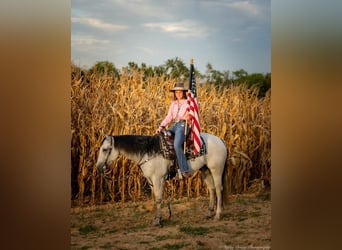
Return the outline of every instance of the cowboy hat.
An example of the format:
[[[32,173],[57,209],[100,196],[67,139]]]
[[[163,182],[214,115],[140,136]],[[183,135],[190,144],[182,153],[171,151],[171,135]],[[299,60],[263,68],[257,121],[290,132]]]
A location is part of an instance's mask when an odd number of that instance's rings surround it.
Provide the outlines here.
[[[180,82],[182,83],[175,83],[172,89],[169,90],[172,91],[181,90],[186,91],[187,89],[186,87],[185,89],[184,83]]]

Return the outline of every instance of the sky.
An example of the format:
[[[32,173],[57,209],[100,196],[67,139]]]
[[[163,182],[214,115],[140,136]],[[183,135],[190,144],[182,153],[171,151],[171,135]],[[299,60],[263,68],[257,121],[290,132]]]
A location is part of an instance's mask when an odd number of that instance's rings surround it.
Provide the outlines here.
[[[220,71],[234,71],[243,69],[249,73],[266,73],[271,72],[271,0],[141,0],[71,0],[71,61],[80,67],[89,68],[99,61],[110,61],[119,69],[128,65],[128,62],[135,62],[140,66],[142,62],[149,66],[157,66],[162,65],[169,59],[179,58],[188,66],[192,57],[194,61],[194,66],[202,74],[206,73],[208,63],[210,63],[213,69]]]

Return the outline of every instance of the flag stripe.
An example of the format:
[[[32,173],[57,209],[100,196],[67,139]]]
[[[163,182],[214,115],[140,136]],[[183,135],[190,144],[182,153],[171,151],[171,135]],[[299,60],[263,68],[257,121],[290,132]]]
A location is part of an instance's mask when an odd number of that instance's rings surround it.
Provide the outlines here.
[[[194,68],[193,64],[190,64],[190,73],[189,88],[187,96],[188,108],[189,115],[191,128],[191,135],[190,135],[194,142],[194,154],[197,154],[200,150],[201,145],[200,134],[199,112],[197,100],[196,85],[195,75]]]

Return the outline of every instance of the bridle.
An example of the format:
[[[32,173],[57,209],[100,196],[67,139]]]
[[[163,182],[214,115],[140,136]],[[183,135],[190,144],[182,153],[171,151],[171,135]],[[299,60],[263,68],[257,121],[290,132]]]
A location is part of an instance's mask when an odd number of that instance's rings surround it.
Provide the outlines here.
[[[110,146],[111,146],[108,150],[108,151],[105,162],[104,163],[103,170],[103,174],[106,180],[106,178],[108,178],[104,170],[106,169],[108,165],[108,161],[109,157],[111,154],[112,150],[114,146],[114,139],[111,135],[110,137]]]
[[[113,147],[109,148],[107,156],[105,161],[104,164],[103,168],[106,169],[108,165],[108,160],[112,150],[112,148]]]

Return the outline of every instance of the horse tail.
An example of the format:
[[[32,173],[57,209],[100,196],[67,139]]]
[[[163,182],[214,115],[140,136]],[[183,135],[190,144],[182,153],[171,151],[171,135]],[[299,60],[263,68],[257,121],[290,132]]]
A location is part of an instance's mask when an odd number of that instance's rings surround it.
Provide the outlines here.
[[[222,183],[223,187],[222,195],[223,207],[227,207],[228,205],[228,201],[230,190],[229,186],[228,169],[228,161],[229,157],[227,152],[227,157],[225,163],[222,179]]]

